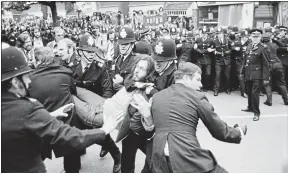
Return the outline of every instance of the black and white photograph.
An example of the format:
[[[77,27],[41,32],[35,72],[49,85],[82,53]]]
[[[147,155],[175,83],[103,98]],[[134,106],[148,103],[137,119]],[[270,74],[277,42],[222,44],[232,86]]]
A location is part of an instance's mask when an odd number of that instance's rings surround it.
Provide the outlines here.
[[[288,1],[152,1],[1,1],[1,173],[288,173]]]

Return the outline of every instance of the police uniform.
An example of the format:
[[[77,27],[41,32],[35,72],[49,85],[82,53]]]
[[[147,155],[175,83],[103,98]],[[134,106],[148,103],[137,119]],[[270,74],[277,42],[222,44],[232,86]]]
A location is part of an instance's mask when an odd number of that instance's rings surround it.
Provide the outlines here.
[[[286,83],[286,87],[288,90],[288,38],[285,36],[283,36],[283,37],[277,40],[277,42],[275,42],[279,47],[277,51],[278,56],[282,63],[283,67],[284,77]],[[281,29],[282,29],[287,31],[287,27],[282,26],[280,27],[278,28]]]
[[[226,93],[229,94],[230,94],[230,80],[231,60],[231,43],[227,38],[223,37],[223,40],[218,39],[218,38],[214,40],[214,45],[216,50],[215,52],[216,62],[215,67],[216,73],[214,87],[214,96],[217,96],[219,91],[220,85],[220,83],[221,71],[224,70],[224,72],[226,83],[225,81],[226,87]],[[218,32],[224,32],[222,28],[219,28]]]
[[[49,112],[36,100],[25,97],[16,96],[16,94],[9,92],[7,88],[2,88],[1,108],[2,112],[1,118],[2,122],[2,164],[2,172],[16,173],[17,172],[38,172],[45,173],[46,170],[40,154],[43,146],[43,139],[52,146],[56,157],[61,157],[85,148],[93,144],[103,142],[105,138],[105,134],[104,131],[95,129],[87,131],[81,131],[76,128],[72,128],[68,125],[64,125],[62,122],[51,116]],[[2,48],[2,65],[1,70],[2,84],[13,78],[30,72],[31,70],[28,65],[23,54],[15,47]],[[4,87],[9,86],[4,83]]]
[[[266,46],[261,43],[254,45],[252,45],[252,43],[248,45],[245,55],[244,60],[244,67],[242,71],[242,73],[244,76],[245,81],[247,89],[248,103],[248,108],[241,111],[254,112],[254,116],[253,120],[258,121],[260,116],[259,101],[260,94],[262,83],[264,80],[266,84],[268,80],[269,82],[269,74],[270,70],[269,65],[269,50],[267,46]],[[254,29],[249,32],[254,36],[256,36],[260,37],[263,32],[261,32],[263,31],[258,29]]]
[[[97,62],[93,61],[89,67],[83,67],[80,60],[76,65],[71,67],[73,70],[73,76],[76,82],[76,86],[84,88],[89,90],[101,96],[101,97],[108,98],[112,97],[114,93],[111,79],[105,63],[104,64]],[[118,148],[115,143],[109,135],[107,135],[105,141],[102,145],[102,148],[99,156],[104,157],[109,151],[114,160],[114,169],[113,167],[114,172],[119,172],[121,165],[120,160],[121,154]],[[86,51],[95,52],[96,56],[98,56],[98,59],[104,59],[104,57],[100,50],[96,47],[94,42],[92,36],[88,34],[81,36],[80,38],[78,50]],[[84,123],[80,123],[80,127],[78,128],[84,129],[89,128]],[[76,158],[80,157],[80,155],[75,155]],[[68,158],[72,161],[74,159]],[[85,56],[80,58],[86,58]],[[83,73],[83,68],[85,69]],[[70,163],[70,166],[73,167]]]
[[[272,33],[267,32],[269,33],[264,33],[262,38],[263,44],[267,46],[269,48],[270,52],[269,60],[271,69],[271,77],[276,77],[272,79],[275,81],[277,86],[279,87],[279,92],[281,95],[283,99],[285,105],[288,105],[288,99],[286,85],[284,78],[283,67],[281,61],[277,56],[277,50],[279,47],[274,43],[270,42],[270,41],[272,34]],[[267,101],[263,103],[269,106],[272,106],[272,96],[271,85],[267,85],[266,87],[265,85],[266,96],[267,94]]]
[[[243,78],[241,77],[241,73],[244,63],[244,58],[246,49],[249,43],[248,41],[244,42],[241,38],[238,39],[234,38],[237,40],[232,41],[231,45],[232,47],[232,62],[234,62],[235,68],[232,68],[232,70],[235,70],[236,74],[236,79],[238,79],[237,83],[236,81],[232,79],[232,84],[236,83],[234,84],[237,84],[231,87],[233,88],[234,86],[236,90],[237,89],[239,85],[240,87],[241,96],[246,97],[245,90],[245,82]],[[240,33],[241,37],[246,37],[248,36],[248,32],[247,31],[243,31]]]
[[[198,38],[195,42],[193,48],[194,46],[194,49],[197,53],[197,64],[203,72],[202,74],[203,84],[203,91],[208,90],[208,87],[210,79],[211,71],[212,57],[212,53],[207,50],[209,48],[214,48],[213,40],[212,39],[207,37],[205,40],[202,38]],[[203,33],[206,33],[206,31],[203,31]]]
[[[130,74],[136,60],[135,56],[137,55],[131,51],[129,55],[124,59],[124,57],[121,53],[114,61],[111,70],[111,75],[112,79],[116,74],[118,74],[124,79],[126,78],[128,74]],[[125,44],[132,43],[136,42],[134,33],[132,29],[127,27],[123,27],[125,28],[121,28],[119,34],[119,38],[118,43],[121,44]],[[121,83],[120,85],[114,85],[114,90],[117,91],[122,87]]]

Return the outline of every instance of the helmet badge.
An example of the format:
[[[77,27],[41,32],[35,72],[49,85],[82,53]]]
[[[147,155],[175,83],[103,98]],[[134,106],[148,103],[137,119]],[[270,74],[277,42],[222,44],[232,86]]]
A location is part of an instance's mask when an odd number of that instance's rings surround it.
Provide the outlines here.
[[[125,31],[125,29],[122,29],[121,33],[120,34],[121,38],[126,38],[127,34]]]
[[[88,45],[92,46],[94,42],[94,41],[92,37],[89,37],[87,41]]]
[[[163,51],[163,44],[164,43],[160,42],[155,46],[155,51],[157,54],[161,54]]]

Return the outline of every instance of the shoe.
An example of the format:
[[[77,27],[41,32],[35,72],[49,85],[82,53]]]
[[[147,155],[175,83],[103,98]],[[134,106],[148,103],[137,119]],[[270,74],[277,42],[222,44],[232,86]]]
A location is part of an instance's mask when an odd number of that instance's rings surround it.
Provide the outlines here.
[[[244,93],[242,93],[241,96],[245,98],[247,98],[247,95]]]
[[[230,90],[226,90],[226,92],[229,96],[231,94]]]
[[[121,163],[117,164],[114,164],[113,169],[113,173],[121,173]]]
[[[218,96],[218,91],[214,91],[214,96]]]
[[[260,115],[256,113],[254,113],[253,121],[258,121],[260,119]]]
[[[284,102],[284,105],[288,105],[288,102]]]
[[[267,101],[265,101],[264,104],[268,106],[272,106],[272,103]]]
[[[107,155],[108,151],[109,150],[107,150],[102,147],[100,152],[100,156],[101,158]]]
[[[248,112],[253,112],[253,110],[249,108],[244,108],[246,109],[241,109],[241,111]]]
[[[121,173],[121,153],[119,153],[119,155],[118,153],[116,157],[113,157],[114,160],[113,173]]]

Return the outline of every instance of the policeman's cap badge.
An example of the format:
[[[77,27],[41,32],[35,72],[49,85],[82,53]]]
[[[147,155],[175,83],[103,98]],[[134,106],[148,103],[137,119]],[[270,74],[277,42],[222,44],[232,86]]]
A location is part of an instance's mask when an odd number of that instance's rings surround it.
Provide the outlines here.
[[[175,32],[175,28],[173,26],[172,31],[173,32]]]
[[[92,37],[89,37],[87,41],[88,45],[93,46],[94,41]]]
[[[122,29],[121,33],[120,34],[121,38],[126,38],[127,34],[125,30],[126,29]]]
[[[164,43],[160,42],[155,46],[155,52],[158,54],[162,54],[163,50],[163,44]]]

